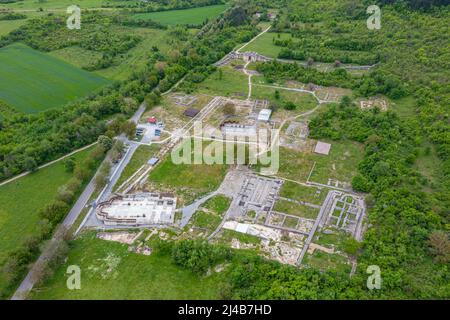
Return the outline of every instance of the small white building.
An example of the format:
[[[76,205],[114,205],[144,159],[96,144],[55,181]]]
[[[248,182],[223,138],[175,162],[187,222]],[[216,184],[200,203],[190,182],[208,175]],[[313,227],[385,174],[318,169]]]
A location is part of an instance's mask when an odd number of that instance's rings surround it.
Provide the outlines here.
[[[108,200],[99,204],[96,209],[96,215],[99,220],[103,221],[105,225],[153,225],[170,224],[174,222],[174,218],[176,206],[176,199],[172,194],[164,193],[142,193],[130,195],[120,196],[115,196]]]
[[[314,152],[319,154],[328,155],[330,151],[331,147],[331,144],[319,141],[318,141],[315,147]]]
[[[259,112],[257,120],[260,121],[268,122],[271,116],[272,111],[269,109],[263,109]]]

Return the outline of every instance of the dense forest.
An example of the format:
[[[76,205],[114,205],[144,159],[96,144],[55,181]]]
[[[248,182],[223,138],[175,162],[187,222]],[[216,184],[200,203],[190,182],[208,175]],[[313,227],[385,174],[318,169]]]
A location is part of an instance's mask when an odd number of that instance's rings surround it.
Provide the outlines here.
[[[278,21],[273,24],[277,31],[291,32],[292,38],[284,42],[274,37],[275,44],[288,48],[281,53],[286,54],[292,43],[301,47],[299,59],[327,62],[342,59],[344,49],[353,53],[357,59],[348,62],[356,63],[379,62],[369,73],[359,77],[352,76],[338,65],[332,72],[320,72],[310,67],[274,62],[262,64],[257,68],[269,79],[293,79],[306,83],[310,82],[325,86],[334,85],[352,89],[355,97],[368,97],[380,94],[386,95],[395,102],[404,97],[411,97],[407,113],[393,109],[385,113],[378,110],[362,111],[346,96],[339,105],[332,105],[311,120],[311,137],[319,139],[352,140],[365,144],[364,160],[358,166],[359,174],[351,181],[355,190],[368,193],[369,221],[371,226],[367,232],[358,256],[358,274],[351,281],[342,297],[349,296],[387,298],[448,298],[450,294],[449,281],[450,242],[449,238],[450,178],[450,135],[448,114],[450,102],[449,77],[449,37],[450,13],[448,7],[433,7],[423,1],[408,1],[382,6],[382,27],[377,33],[365,28],[365,2],[353,1],[291,1]],[[360,292],[364,269],[373,263],[381,267],[384,290]],[[434,161],[439,175],[439,181],[432,180],[417,169],[418,158],[436,153]],[[365,60],[361,53],[376,54],[376,61]],[[290,286],[280,274],[281,288]],[[422,147],[429,142],[434,144],[430,147]],[[316,291],[324,289],[317,284]],[[259,295],[249,295],[255,299]]]

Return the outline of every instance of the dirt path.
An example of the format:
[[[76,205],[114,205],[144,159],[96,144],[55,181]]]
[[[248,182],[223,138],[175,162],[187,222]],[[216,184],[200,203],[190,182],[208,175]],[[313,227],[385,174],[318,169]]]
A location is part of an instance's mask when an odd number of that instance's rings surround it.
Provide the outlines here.
[[[248,73],[247,67],[251,62],[252,61],[248,61],[244,66],[243,72],[248,76],[248,93],[247,100],[251,100],[250,99],[252,95],[252,75],[249,71]]]
[[[239,51],[243,49],[247,46],[261,36],[270,30],[271,26],[270,26],[264,30],[242,46],[235,51],[237,52],[241,52]]]

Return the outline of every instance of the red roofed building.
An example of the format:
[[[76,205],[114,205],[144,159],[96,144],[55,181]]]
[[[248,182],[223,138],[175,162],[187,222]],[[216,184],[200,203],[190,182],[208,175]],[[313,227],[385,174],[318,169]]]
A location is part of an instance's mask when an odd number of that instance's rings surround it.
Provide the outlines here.
[[[151,117],[149,118],[148,119],[148,123],[152,124],[156,124],[157,120],[155,117]]]

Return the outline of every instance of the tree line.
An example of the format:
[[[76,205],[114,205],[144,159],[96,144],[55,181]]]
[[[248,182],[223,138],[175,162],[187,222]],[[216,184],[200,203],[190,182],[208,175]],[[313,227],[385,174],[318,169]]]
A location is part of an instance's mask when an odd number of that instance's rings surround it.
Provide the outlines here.
[[[1,267],[1,270],[7,283],[3,292],[0,292],[0,297],[5,298],[9,296],[28,271],[29,265],[40,255],[42,243],[52,237],[53,232],[69,211],[83,188],[89,181],[108,150],[108,145],[104,143],[100,141],[89,154],[83,162],[75,162],[73,158],[69,158],[63,162],[66,170],[74,176],[64,185],[59,187],[57,194],[54,200],[38,211],[39,220],[37,224],[37,230],[33,235],[27,236],[19,247],[9,252]]]

